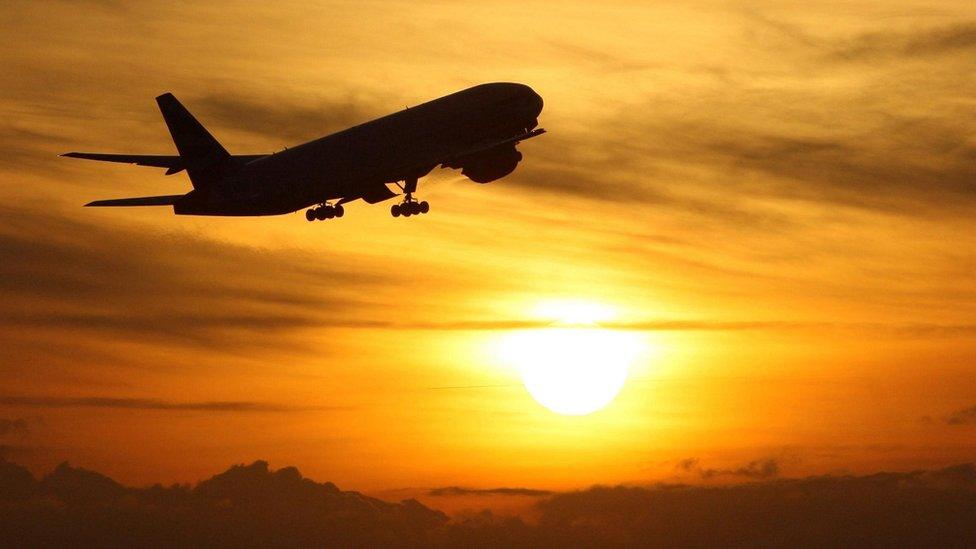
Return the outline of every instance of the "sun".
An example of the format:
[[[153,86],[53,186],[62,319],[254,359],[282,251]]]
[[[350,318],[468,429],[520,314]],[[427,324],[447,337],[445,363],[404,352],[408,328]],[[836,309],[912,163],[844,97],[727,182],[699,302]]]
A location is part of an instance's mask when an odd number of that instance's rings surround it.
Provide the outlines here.
[[[612,402],[625,384],[630,364],[640,349],[640,344],[635,335],[627,332],[601,328],[593,319],[608,320],[612,315],[608,309],[588,304],[563,303],[558,305],[547,304],[537,309],[557,316],[549,327],[515,332],[503,338],[500,349],[503,360],[518,370],[526,389],[538,403],[556,413],[567,415],[584,415],[600,410]]]

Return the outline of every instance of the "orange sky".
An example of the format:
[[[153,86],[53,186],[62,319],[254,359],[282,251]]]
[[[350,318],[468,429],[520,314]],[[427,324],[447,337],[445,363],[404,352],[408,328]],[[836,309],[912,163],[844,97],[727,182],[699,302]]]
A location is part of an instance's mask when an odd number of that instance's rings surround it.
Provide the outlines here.
[[[570,488],[600,483],[698,480],[712,469],[718,482],[748,479],[748,463],[775,459],[780,476],[941,466],[972,459],[976,446],[976,385],[976,9],[972,2],[668,2],[477,2],[221,3],[220,7],[177,2],[13,1],[0,6],[0,342],[0,420],[26,420],[28,429],[0,429],[4,455],[42,472],[65,458],[130,484],[198,480],[233,463],[262,458],[350,488],[369,490],[442,486]],[[393,220],[386,206],[349,205],[343,220],[308,225],[301,214],[257,219],[174,217],[168,209],[85,210],[79,206],[93,199],[184,192],[189,182],[149,168],[88,163],[56,157],[69,150],[170,154],[173,148],[152,97],[172,90],[232,153],[271,152],[483,81],[528,83],[545,98],[544,136],[520,145],[525,158],[513,175],[483,187],[443,169],[422,181],[419,195],[433,205],[430,216]],[[536,305],[553,300],[591,301],[616,310],[615,327],[636,333],[643,345],[621,395],[603,411],[581,417],[558,416],[535,403],[497,350],[513,322],[544,326]]]

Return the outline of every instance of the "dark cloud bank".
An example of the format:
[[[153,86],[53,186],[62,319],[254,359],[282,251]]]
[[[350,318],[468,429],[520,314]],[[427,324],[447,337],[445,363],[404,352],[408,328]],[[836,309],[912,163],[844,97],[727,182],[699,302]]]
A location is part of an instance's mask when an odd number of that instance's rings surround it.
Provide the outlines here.
[[[583,491],[553,495],[539,502],[537,523],[483,513],[453,519],[414,500],[390,503],[304,478],[293,466],[272,472],[264,461],[236,466],[194,486],[127,488],[100,474],[63,464],[38,482],[25,468],[0,460],[0,547],[42,546],[238,546],[251,547],[337,546],[595,547],[618,546],[683,547],[760,546],[898,546],[961,547],[976,544],[976,464],[966,464],[939,470],[854,476],[830,476],[760,482],[728,487],[701,487],[665,485],[650,487],[596,487]]]

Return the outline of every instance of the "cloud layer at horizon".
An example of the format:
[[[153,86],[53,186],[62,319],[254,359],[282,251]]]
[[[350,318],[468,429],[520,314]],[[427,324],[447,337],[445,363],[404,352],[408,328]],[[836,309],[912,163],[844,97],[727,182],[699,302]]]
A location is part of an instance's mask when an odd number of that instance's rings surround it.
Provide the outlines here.
[[[156,469],[165,479],[185,481],[257,451],[361,488],[401,486],[403,479],[476,491],[540,481],[550,488],[673,477],[677,460],[694,455],[704,464],[677,473],[729,481],[844,470],[939,467],[970,456],[976,324],[976,110],[976,12],[970,2],[897,0],[880,5],[788,5],[769,1],[635,4],[630,2],[454,3],[195,3],[13,1],[0,8],[7,40],[0,44],[0,201],[0,407],[8,422],[39,415],[26,441],[12,422],[2,442],[28,449],[35,471],[67,457],[136,482]],[[167,209],[93,210],[79,207],[92,199],[187,191],[185,175],[165,177],[157,170],[57,158],[69,149],[169,154],[174,149],[151,98],[171,90],[235,153],[271,152],[483,81],[526,81],[545,97],[544,136],[520,145],[526,158],[512,176],[486,186],[472,185],[450,171],[436,171],[420,186],[433,214],[401,223],[380,207],[351,204],[341,222],[306,224],[300,215],[241,220],[174,217]],[[533,306],[550,298],[605,302],[620,314],[603,326],[637,333],[647,347],[618,401],[606,412],[570,423],[543,410],[518,388],[518,373],[495,360],[491,346],[509,331],[545,329],[553,320],[532,315]],[[783,448],[799,448],[797,462],[768,461]],[[187,464],[167,460],[173,447],[194,457]]]

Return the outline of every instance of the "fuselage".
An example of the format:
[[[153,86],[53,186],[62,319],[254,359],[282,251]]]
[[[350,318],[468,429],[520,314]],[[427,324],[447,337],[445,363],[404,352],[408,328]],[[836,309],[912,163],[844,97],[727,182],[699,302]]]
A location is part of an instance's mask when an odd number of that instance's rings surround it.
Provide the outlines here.
[[[487,141],[515,136],[535,127],[542,108],[542,98],[526,85],[512,83],[491,83],[477,86],[254,160],[241,166],[213,188],[194,190],[173,206],[176,214],[229,215],[271,215],[291,212],[330,200],[348,201],[360,198],[367,189],[413,177],[420,177],[452,156],[461,155]]]

